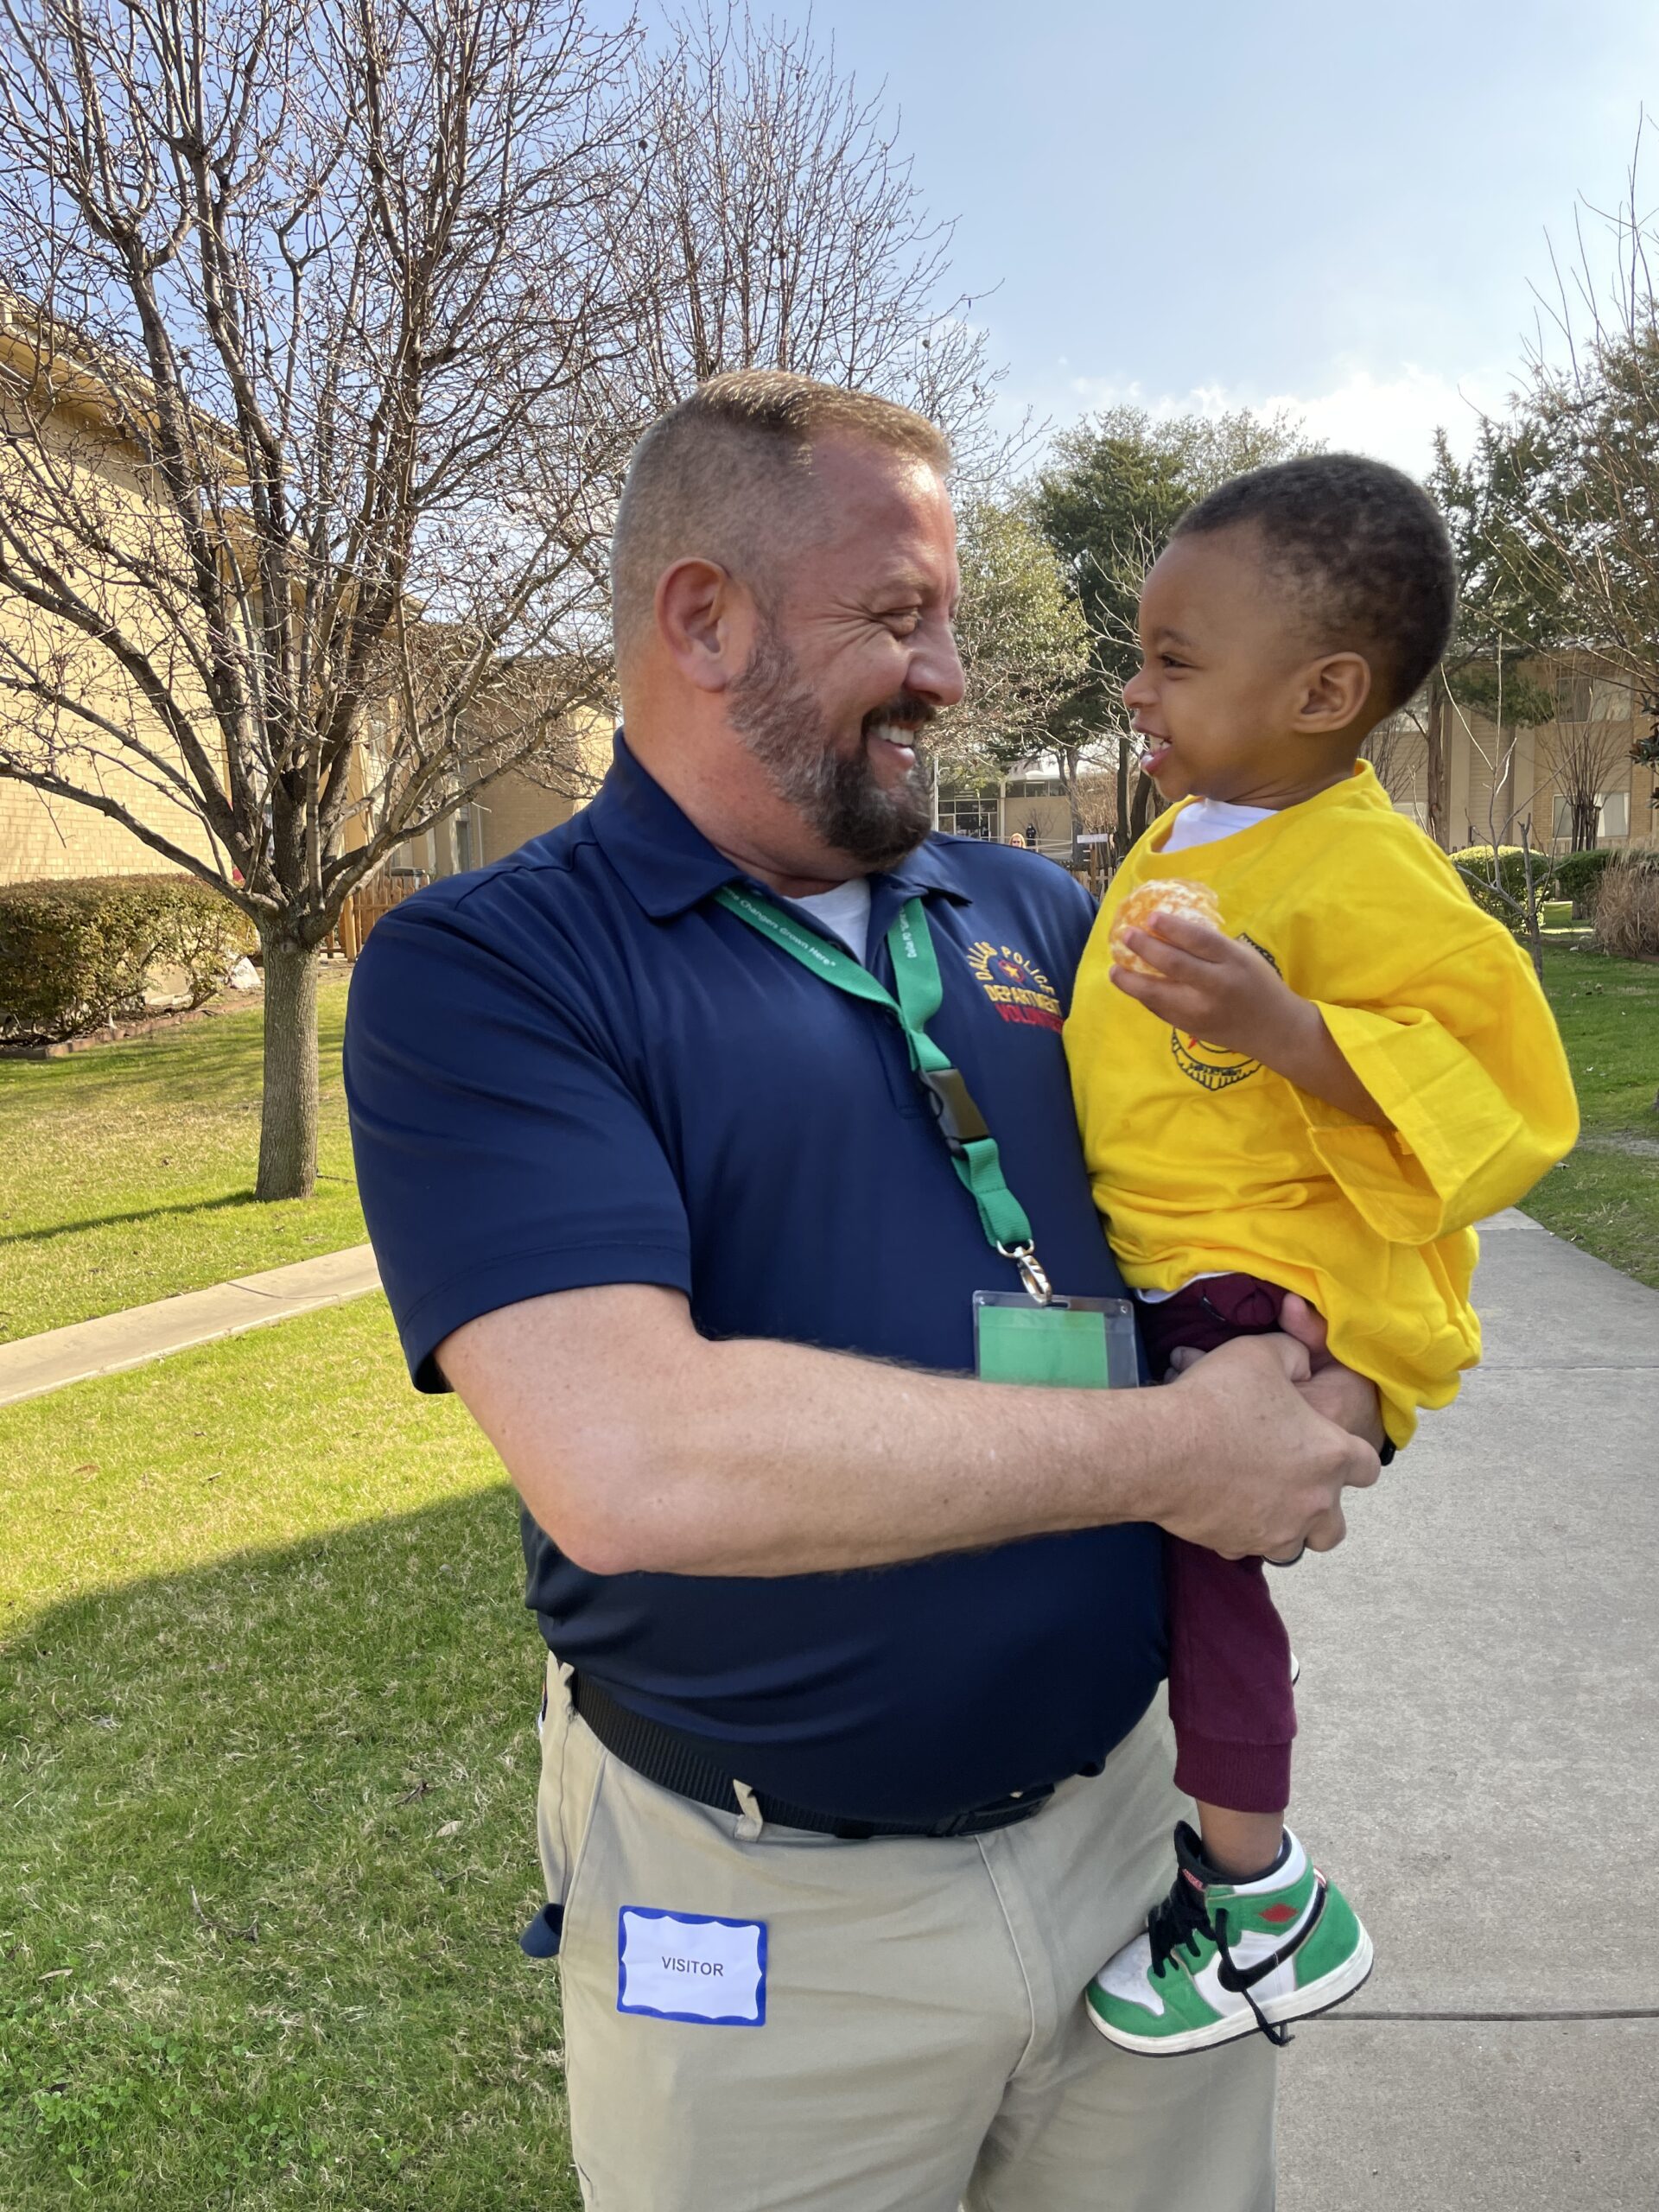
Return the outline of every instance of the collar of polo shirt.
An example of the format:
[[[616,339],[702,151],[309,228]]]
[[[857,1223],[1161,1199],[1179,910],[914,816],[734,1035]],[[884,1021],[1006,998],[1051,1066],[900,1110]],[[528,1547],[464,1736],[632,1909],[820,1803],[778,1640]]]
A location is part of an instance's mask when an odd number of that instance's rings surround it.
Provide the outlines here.
[[[642,909],[656,919],[667,919],[688,910],[726,883],[742,879],[741,873],[692,824],[675,802],[634,760],[620,730],[615,739],[613,767],[605,788],[605,804],[592,810],[593,833]],[[930,839],[883,875],[906,896],[939,894],[959,905],[971,904],[971,895],[951,875],[946,862]]]

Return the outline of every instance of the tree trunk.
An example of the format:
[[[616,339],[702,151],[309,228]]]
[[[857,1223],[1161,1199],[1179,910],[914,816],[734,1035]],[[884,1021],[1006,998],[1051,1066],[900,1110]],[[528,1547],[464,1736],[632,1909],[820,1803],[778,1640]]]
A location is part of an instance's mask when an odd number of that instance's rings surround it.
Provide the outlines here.
[[[1516,803],[1516,753],[1519,732],[1512,732],[1507,748],[1504,745],[1502,724],[1498,726],[1496,743],[1498,765],[1492,810],[1496,842],[1503,844],[1511,843],[1517,810]]]
[[[1448,696],[1444,674],[1438,669],[1431,678],[1426,737],[1427,833],[1443,849],[1450,849],[1447,835],[1446,734]]]
[[[1533,864],[1532,819],[1529,815],[1522,833],[1522,863],[1525,927],[1529,950],[1541,989],[1544,982],[1544,963],[1541,929],[1541,896],[1544,887],[1535,879]],[[1494,851],[1494,871],[1498,873],[1498,861]]]
[[[259,1160],[256,1196],[260,1201],[311,1197],[316,1175],[319,1088],[317,1030],[318,950],[283,938],[262,936],[264,987],[264,1077]]]
[[[1083,863],[1084,850],[1081,842],[1084,829],[1078,787],[1080,747],[1056,743],[1052,749],[1069,810],[1071,832],[1071,849],[1069,865],[1074,870]]]
[[[1137,775],[1130,811],[1129,831],[1131,841],[1138,840],[1154,817],[1154,803],[1155,797],[1155,787],[1150,779],[1142,772]]]

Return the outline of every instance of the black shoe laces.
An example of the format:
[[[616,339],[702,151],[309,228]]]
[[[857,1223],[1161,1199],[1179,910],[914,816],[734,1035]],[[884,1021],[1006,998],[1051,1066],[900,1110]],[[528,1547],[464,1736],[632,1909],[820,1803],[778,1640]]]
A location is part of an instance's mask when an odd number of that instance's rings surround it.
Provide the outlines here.
[[[1160,1979],[1168,1962],[1177,1951],[1185,1948],[1195,1961],[1202,1957],[1199,1936],[1215,1938],[1215,1932],[1205,1908],[1203,1891],[1183,1873],[1179,1873],[1166,1897],[1153,1910],[1148,1922],[1153,1975]]]
[[[1167,1897],[1152,1910],[1148,1922],[1152,1978],[1161,1980],[1176,1952],[1185,1949],[1195,1963],[1203,1956],[1199,1936],[1205,1936],[1214,1942],[1222,1961],[1219,1978],[1223,1986],[1244,1997],[1260,2031],[1275,2046],[1281,2048],[1293,2039],[1287,2026],[1268,2021],[1255,1997],[1252,1986],[1283,1961],[1311,1929],[1324,1903],[1324,1884],[1319,1881],[1314,1910],[1290,1943],[1249,1969],[1235,1964],[1230,1943],[1226,1909],[1218,1910],[1212,1923],[1205,1905],[1204,1891],[1179,1872]]]

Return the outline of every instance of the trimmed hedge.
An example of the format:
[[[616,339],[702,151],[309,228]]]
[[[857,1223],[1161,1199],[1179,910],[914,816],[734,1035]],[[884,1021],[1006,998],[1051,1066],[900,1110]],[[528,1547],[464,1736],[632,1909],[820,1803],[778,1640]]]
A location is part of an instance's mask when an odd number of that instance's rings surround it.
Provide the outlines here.
[[[1587,918],[1594,907],[1598,882],[1612,855],[1610,849],[1601,848],[1567,854],[1554,861],[1554,885],[1559,895],[1572,900],[1575,919]]]
[[[142,1015],[146,980],[155,969],[175,968],[185,972],[191,1006],[199,1005],[219,988],[238,954],[251,949],[254,937],[247,922],[226,900],[194,879],[180,874],[130,876],[28,883],[0,887],[0,1039],[48,1043],[87,1033],[112,1020]]]
[[[1525,932],[1524,912],[1508,905],[1494,893],[1493,851],[1490,846],[1472,846],[1452,852],[1450,855],[1476,904],[1518,936]],[[1516,901],[1525,901],[1526,856],[1522,847],[1498,847],[1497,883]],[[1530,855],[1535,893],[1540,904],[1556,889],[1555,864],[1548,855],[1535,851]]]

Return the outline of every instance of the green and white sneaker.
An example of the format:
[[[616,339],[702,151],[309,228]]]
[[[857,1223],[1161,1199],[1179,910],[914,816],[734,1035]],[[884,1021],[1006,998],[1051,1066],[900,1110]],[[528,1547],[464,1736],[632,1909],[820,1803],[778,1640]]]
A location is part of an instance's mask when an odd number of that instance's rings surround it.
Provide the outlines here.
[[[1142,2054],[1182,2054],[1214,2047],[1259,2030],[1278,2044],[1289,2040],[1283,2023],[1325,2011],[1346,1999],[1367,1980],[1374,1963],[1371,1941],[1346,1900],[1310,1862],[1301,1845],[1287,1829],[1280,1860],[1266,1876],[1238,1885],[1220,1879],[1203,1858],[1199,1838],[1184,1821],[1174,1832],[1179,1872],[1168,1897],[1153,1910],[1147,1928],[1103,1967],[1085,1992],[1090,2019],[1099,2031],[1119,2047]]]

